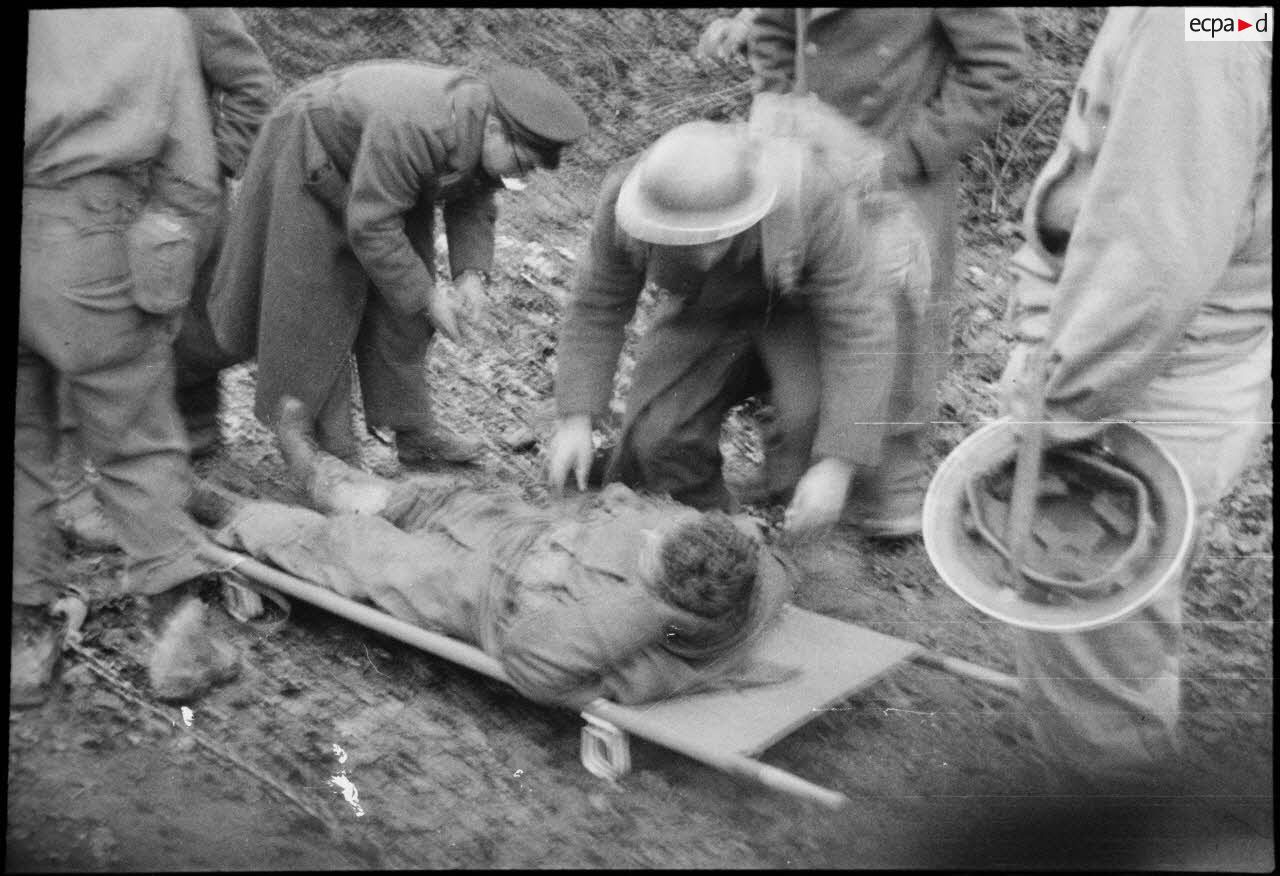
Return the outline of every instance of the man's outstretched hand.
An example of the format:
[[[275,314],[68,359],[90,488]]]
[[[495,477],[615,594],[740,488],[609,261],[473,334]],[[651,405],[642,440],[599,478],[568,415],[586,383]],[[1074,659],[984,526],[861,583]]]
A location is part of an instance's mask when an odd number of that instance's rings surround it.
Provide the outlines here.
[[[427,316],[435,328],[455,343],[460,345],[471,342],[475,338],[477,326],[482,318],[484,281],[481,275],[473,271],[465,271],[450,284],[437,282],[428,298]]]
[[[564,416],[558,420],[556,430],[550,442],[548,453],[548,475],[550,486],[557,496],[562,494],[566,478],[572,470],[579,490],[586,491],[588,474],[594,451],[590,414]]]
[[[700,59],[712,59],[722,61],[745,61],[747,54],[747,42],[750,24],[742,14],[733,18],[719,17],[710,22],[702,34],[696,50],[696,56]]]
[[[840,519],[854,470],[853,463],[829,456],[813,464],[798,483],[791,503],[785,513],[783,527],[785,532],[795,535],[817,531],[834,525]]]

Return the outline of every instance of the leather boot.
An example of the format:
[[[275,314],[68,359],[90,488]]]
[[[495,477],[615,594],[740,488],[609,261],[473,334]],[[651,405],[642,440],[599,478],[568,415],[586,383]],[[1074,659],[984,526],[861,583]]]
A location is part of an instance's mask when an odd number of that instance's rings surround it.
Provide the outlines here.
[[[459,434],[438,423],[424,429],[396,430],[397,456],[402,465],[409,467],[421,466],[430,462],[469,463],[480,460],[485,446],[479,436]]]

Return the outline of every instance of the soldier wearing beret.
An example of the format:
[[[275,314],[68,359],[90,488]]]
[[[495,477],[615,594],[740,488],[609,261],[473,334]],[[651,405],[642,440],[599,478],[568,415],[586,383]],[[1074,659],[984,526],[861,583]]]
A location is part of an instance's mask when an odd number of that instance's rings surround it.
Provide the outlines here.
[[[483,79],[458,69],[410,61],[372,61],[330,72],[287,95],[266,123],[251,154],[211,292],[209,310],[219,345],[239,360],[257,356],[256,416],[269,423],[283,396],[296,395],[313,412],[316,435],[323,449],[349,461],[358,458],[358,442],[351,426],[349,354],[354,353],[368,426],[394,430],[399,460],[407,466],[434,460],[466,462],[480,454],[480,440],[451,432],[433,418],[423,364],[436,329],[459,341],[459,320],[474,319],[494,249],[495,193],[504,179],[558,166],[560,151],[587,132],[586,115],[562,88],[537,71],[504,65]],[[438,203],[442,208],[453,285],[447,288],[435,277],[434,214]]]

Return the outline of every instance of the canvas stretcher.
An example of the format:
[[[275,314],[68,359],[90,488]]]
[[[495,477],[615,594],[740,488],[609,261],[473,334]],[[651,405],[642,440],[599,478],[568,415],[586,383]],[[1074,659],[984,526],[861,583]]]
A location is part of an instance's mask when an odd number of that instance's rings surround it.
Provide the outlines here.
[[[1015,681],[996,672],[926,652],[920,645],[816,614],[794,606],[787,606],[779,623],[762,637],[753,656],[798,668],[798,675],[778,684],[689,695],[637,706],[623,706],[600,698],[584,707],[582,762],[594,774],[616,780],[629,769],[629,735],[635,735],[726,772],[836,809],[848,803],[845,795],[757,760],[756,756],[833,705],[864,689],[902,662],[911,660],[1011,689]],[[509,682],[499,662],[475,646],[413,625],[239,553],[210,543],[202,551],[225,570],[233,569],[256,584],[310,604],[505,683]]]

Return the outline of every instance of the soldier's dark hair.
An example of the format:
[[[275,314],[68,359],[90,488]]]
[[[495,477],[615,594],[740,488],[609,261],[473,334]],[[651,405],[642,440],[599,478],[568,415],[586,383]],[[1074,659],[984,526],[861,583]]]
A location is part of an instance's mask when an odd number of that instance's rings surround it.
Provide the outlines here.
[[[716,511],[706,513],[674,529],[665,536],[659,549],[659,572],[658,590],[667,601],[685,610],[703,617],[716,618],[748,609],[757,573],[759,543],[737,528],[726,514]]]

